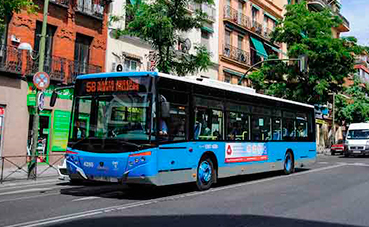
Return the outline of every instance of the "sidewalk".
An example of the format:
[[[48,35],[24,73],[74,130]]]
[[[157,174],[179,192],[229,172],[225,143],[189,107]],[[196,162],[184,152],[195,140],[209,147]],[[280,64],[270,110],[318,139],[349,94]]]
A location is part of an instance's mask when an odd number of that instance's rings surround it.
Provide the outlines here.
[[[1,181],[1,175],[0,178],[0,185],[1,183],[3,184],[9,182],[15,182],[34,181],[48,179],[53,179],[57,180],[58,178],[58,173],[56,169],[47,165],[38,164],[37,167],[36,171],[37,177],[36,179],[28,179],[27,166],[23,167],[22,169],[14,168],[6,168],[3,170],[2,177],[2,183]],[[1,173],[1,168],[0,170],[0,175]]]

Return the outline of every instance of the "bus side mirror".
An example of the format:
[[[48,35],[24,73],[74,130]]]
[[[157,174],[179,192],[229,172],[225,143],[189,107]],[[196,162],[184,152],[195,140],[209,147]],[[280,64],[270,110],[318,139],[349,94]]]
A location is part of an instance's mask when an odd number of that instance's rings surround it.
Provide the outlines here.
[[[161,116],[162,118],[166,118],[170,117],[170,103],[168,102],[161,102]]]
[[[54,107],[57,99],[58,95],[56,91],[53,91],[52,95],[51,96],[50,103],[50,107]]]

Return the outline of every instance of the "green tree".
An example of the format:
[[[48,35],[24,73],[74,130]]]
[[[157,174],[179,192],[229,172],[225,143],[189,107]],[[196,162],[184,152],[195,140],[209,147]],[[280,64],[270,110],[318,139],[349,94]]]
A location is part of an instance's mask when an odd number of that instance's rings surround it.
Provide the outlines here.
[[[335,116],[337,120],[340,125],[354,123],[369,121],[369,99],[368,97],[369,93],[369,89],[368,84],[363,84],[356,74],[354,77],[354,84],[343,91],[351,98],[348,99],[338,95],[337,94],[335,104],[336,108],[336,112]]]
[[[0,35],[4,33],[6,25],[8,24],[10,20],[14,13],[18,13],[23,9],[24,9],[31,13],[35,12],[35,11],[37,7],[33,2],[32,0],[0,0]]]
[[[197,3],[199,4],[204,3],[213,4],[212,0],[195,0],[194,2],[186,0],[155,0],[147,2],[138,2],[133,5],[127,5],[126,10],[126,14],[130,19],[124,31],[119,29],[116,33],[118,37],[122,35],[129,35],[141,38],[151,44],[158,57],[157,67],[159,71],[166,73],[173,73],[182,76],[187,74],[205,70],[211,65],[210,54],[204,46],[197,45],[194,47],[196,54],[188,53],[184,54],[174,50],[181,37],[181,35],[193,29],[203,27],[207,17],[206,13],[196,10],[193,14],[189,13],[188,8],[189,4]],[[113,22],[120,19],[112,17]]]
[[[300,72],[297,62],[283,62],[265,63],[260,70],[253,73],[249,76],[253,84],[254,88],[267,94],[275,96],[312,104],[328,102],[330,92],[340,92],[343,88],[344,78],[354,71],[354,53],[358,53],[362,50],[356,44],[357,40],[353,37],[343,38],[333,38],[331,28],[336,27],[341,23],[341,19],[333,15],[329,9],[318,12],[309,11],[304,0],[301,4],[287,5],[287,11],[283,20],[279,22],[275,30],[272,34],[272,42],[286,43],[288,48],[288,58],[296,58],[304,53],[308,58],[308,72]]]

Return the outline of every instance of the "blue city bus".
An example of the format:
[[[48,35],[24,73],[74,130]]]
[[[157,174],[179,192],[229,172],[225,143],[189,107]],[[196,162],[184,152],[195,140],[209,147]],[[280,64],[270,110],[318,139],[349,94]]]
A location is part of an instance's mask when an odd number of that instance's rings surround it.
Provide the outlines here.
[[[194,182],[199,190],[209,189],[218,179],[232,176],[273,171],[282,171],[286,174],[293,173],[295,169],[309,165],[316,161],[314,106],[256,93],[253,89],[214,80],[197,77],[180,77],[154,72],[118,72],[86,75],[80,76],[76,79],[72,112],[71,126],[66,158],[68,174],[72,180],[83,179],[95,181],[106,181],[132,185],[146,184],[159,186],[190,182]]]

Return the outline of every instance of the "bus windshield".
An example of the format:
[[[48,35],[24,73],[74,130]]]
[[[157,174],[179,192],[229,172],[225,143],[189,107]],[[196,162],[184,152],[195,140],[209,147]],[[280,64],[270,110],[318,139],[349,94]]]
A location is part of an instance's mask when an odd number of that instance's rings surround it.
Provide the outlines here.
[[[152,116],[151,118],[152,95],[149,91],[148,80],[143,80],[146,78],[132,79],[126,78],[110,79],[100,80],[91,80],[81,81],[77,86],[77,94],[74,103],[73,125],[70,137],[70,142],[75,142],[87,139],[116,139],[128,141],[134,140],[146,143],[150,140]],[[117,87],[121,85],[125,87]]]

